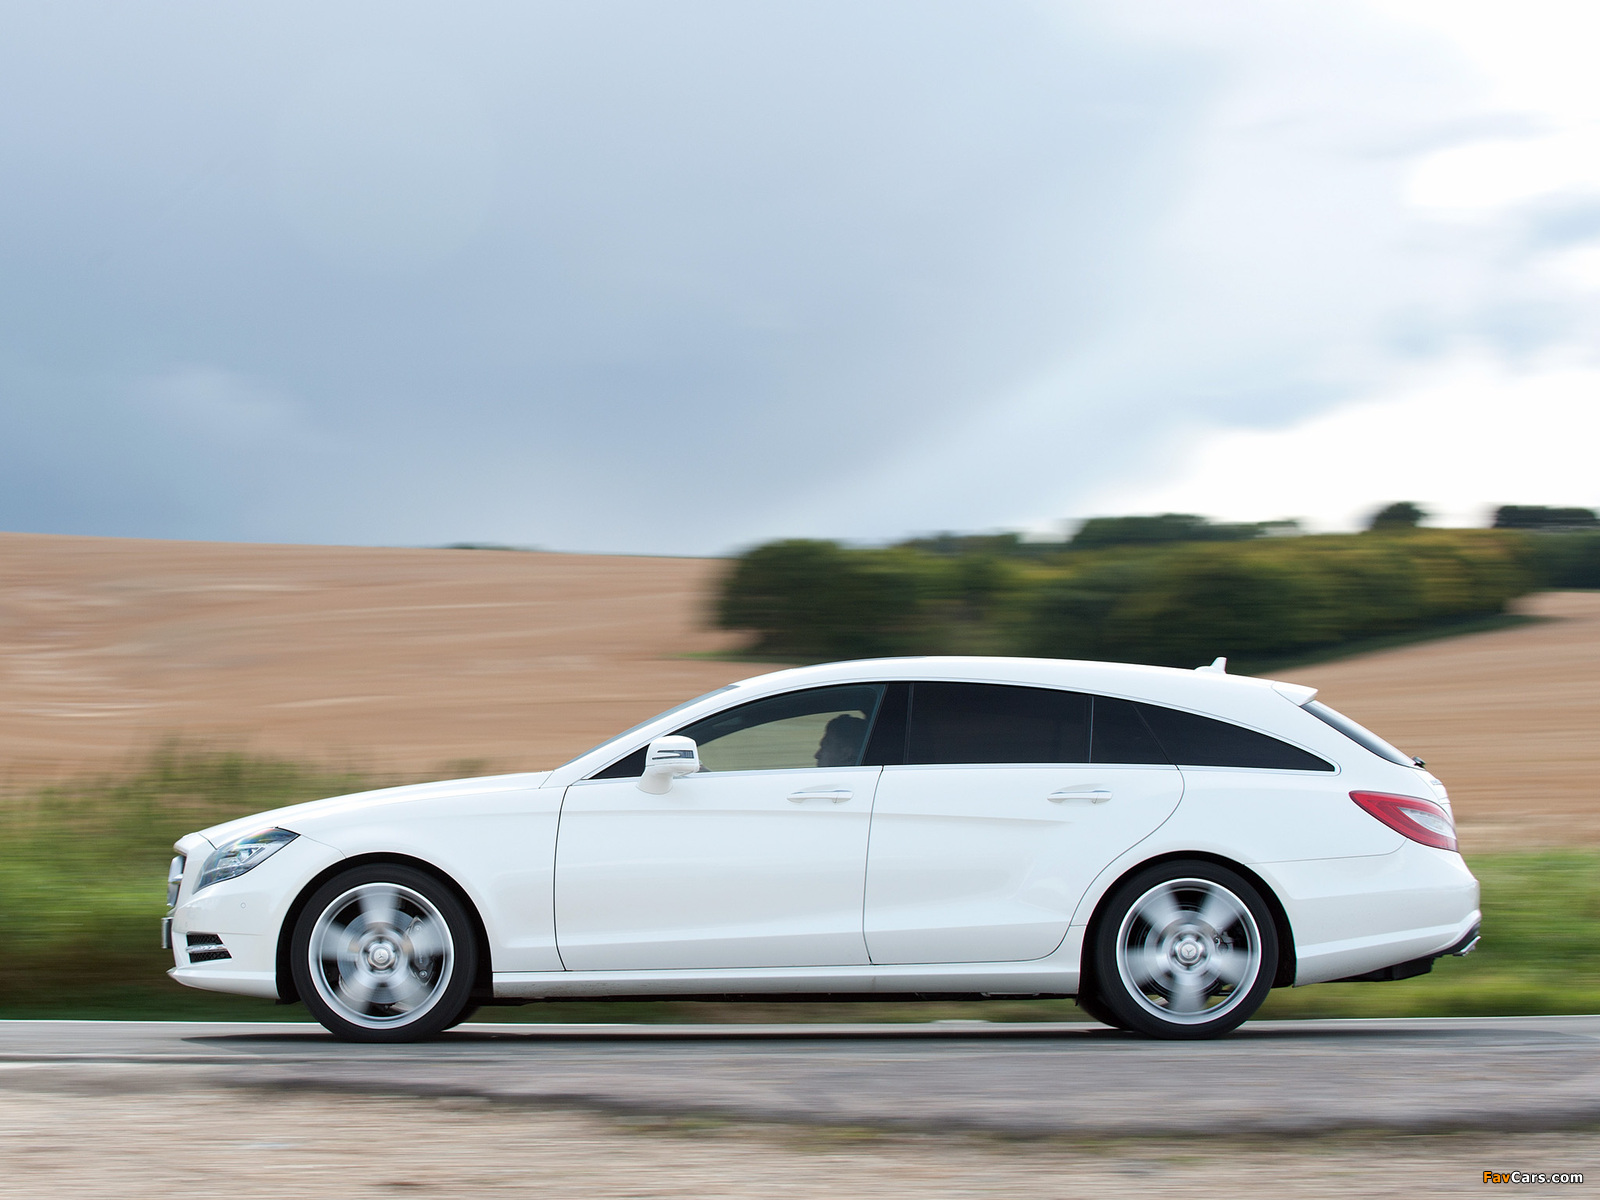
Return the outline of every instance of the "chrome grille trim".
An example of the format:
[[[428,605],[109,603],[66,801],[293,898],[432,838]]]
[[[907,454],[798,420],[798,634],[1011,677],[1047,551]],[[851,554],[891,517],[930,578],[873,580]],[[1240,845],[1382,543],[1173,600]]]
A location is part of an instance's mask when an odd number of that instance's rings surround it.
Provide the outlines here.
[[[196,963],[231,959],[231,954],[226,948],[218,935],[210,933],[188,933],[186,937],[189,963]]]

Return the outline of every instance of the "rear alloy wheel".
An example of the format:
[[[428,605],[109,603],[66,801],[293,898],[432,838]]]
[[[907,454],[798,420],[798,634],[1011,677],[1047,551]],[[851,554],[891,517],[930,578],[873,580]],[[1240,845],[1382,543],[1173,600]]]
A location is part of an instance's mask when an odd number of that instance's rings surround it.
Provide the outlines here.
[[[299,915],[291,945],[291,965],[298,994],[318,1021],[344,1041],[399,1042],[430,1036],[455,1024],[467,1009],[478,956],[471,923],[461,902],[434,878],[421,871],[396,864],[375,864],[346,871],[319,888]]]
[[[1249,1018],[1265,999],[1276,974],[1279,951],[1275,923],[1259,892],[1238,873],[1204,860],[1162,863],[1129,879],[1113,893],[1099,919],[1093,951],[1098,998],[1122,1028],[1165,1039],[1199,1039],[1228,1033]]]

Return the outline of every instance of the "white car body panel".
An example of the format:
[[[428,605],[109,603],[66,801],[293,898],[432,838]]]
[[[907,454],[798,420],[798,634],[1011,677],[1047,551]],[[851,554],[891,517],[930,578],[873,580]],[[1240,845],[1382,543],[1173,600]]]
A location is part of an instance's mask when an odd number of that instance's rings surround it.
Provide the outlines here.
[[[1115,765],[1077,766],[886,766],[874,807],[864,923],[870,960],[877,964],[1023,961],[1045,957],[1062,942],[1082,895],[1104,863],[1139,842],[1167,819],[1179,803],[1184,781],[1176,768]]]
[[[1478,885],[1459,855],[1404,840],[1390,855],[1301,861],[1256,866],[1256,871],[1282,901],[1296,935],[1296,986],[1341,979],[1444,951],[1460,942],[1478,921]]]
[[[1449,801],[1428,772],[1381,759],[1301,708],[1311,690],[1219,673],[1057,660],[916,658],[830,664],[759,675],[637,728],[551,772],[402,787],[299,805],[227,823],[178,843],[187,863],[173,915],[175,978],[190,986],[276,997],[278,951],[296,902],[342,863],[371,856],[416,859],[455,884],[479,917],[487,938],[495,995],[510,998],[787,992],[1073,994],[1085,936],[1096,907],[1127,872],[1162,856],[1215,856],[1253,873],[1281,908],[1292,932],[1296,984],[1333,980],[1436,954],[1457,945],[1478,920],[1477,885],[1459,855],[1410,842],[1354,805],[1348,793],[1363,789]],[[708,773],[678,779],[664,796],[646,795],[630,780],[588,781],[588,777],[650,741],[724,709],[802,687],[891,680],[942,680],[1059,688],[1183,709],[1266,733],[1334,763],[1336,772],[1103,765],[854,768]],[[301,835],[239,877],[195,891],[203,859],[217,844],[277,825]],[[190,931],[219,935],[231,957],[191,964],[183,942]],[[1051,804],[1048,792],[1109,782],[1109,802]],[[851,797],[790,802],[789,794],[824,784]],[[974,804],[973,778],[983,779],[987,804]]]
[[[556,902],[562,963],[571,970],[840,966],[867,963],[861,920],[870,817],[880,768],[824,768],[706,773],[680,778],[664,796],[642,792],[634,779],[584,781],[567,788],[557,848]]]
[[[789,968],[749,968],[726,970],[578,971],[546,973],[508,973],[495,975],[495,996],[528,999],[587,998],[628,995],[664,997],[727,994],[777,995],[812,993],[903,995],[948,992],[975,993],[992,996],[1071,995],[1078,986],[1081,931],[1073,930],[1052,956],[1025,963],[958,963]]]

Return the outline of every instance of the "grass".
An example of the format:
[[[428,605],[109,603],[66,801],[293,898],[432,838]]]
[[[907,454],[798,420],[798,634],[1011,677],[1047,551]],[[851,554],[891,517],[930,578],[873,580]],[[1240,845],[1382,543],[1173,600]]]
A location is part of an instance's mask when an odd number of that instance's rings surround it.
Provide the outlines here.
[[[210,752],[173,744],[154,752],[141,769],[121,777],[96,777],[7,796],[0,803],[0,953],[8,969],[0,973],[0,1017],[197,1016],[228,1013],[241,1020],[257,1010],[271,1014],[274,1005],[209,996],[175,985],[163,975],[171,957],[158,946],[159,918],[165,911],[165,880],[173,841],[187,833],[238,815],[397,781],[235,753]]]
[[[0,800],[0,962],[0,1018],[305,1020],[305,1008],[192,991],[166,979],[170,956],[156,946],[166,870],[175,838],[221,820],[307,799],[403,781],[174,745],[159,750],[139,771],[18,793]],[[1431,975],[1395,983],[1328,985],[1273,992],[1261,1014],[1265,1017],[1488,1015],[1600,1013],[1600,849],[1574,849],[1476,855],[1469,862],[1484,886],[1485,940],[1473,956],[1442,960]],[[1078,1019],[1080,1012],[1071,1001],[1005,1001],[923,1004],[747,1004],[667,1002],[563,1002],[481,1010],[479,1020],[628,1022],[984,1019],[1001,1021]]]

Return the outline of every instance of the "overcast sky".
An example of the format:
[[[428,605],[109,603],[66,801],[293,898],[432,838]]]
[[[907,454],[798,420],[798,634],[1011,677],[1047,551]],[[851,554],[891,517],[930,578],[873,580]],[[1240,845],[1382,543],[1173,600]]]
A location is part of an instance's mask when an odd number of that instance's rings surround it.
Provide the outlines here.
[[[231,540],[425,544],[487,540],[574,550],[706,554],[784,535],[884,540],[935,529],[1050,528],[1065,518],[1168,509],[1347,528],[1385,500],[1415,499],[1448,523],[1477,523],[1498,502],[1600,505],[1600,85],[1593,4],[1451,0],[1208,0],[567,3],[9,3],[0,25],[0,529]]]

